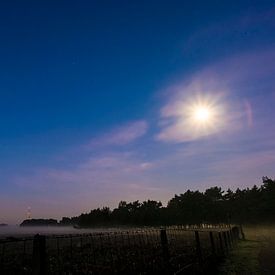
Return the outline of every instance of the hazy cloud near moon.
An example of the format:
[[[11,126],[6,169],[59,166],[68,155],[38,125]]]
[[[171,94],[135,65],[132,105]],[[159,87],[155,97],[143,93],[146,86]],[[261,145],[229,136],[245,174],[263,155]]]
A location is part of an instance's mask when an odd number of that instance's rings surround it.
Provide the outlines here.
[[[265,93],[268,98],[272,91],[275,85],[272,80],[275,70],[275,65],[272,61],[275,57],[275,51],[270,49],[259,52],[250,52],[228,58],[210,65],[176,85],[167,88],[167,101],[160,110],[159,124],[160,130],[155,139],[160,141],[177,143],[188,142],[200,139],[217,134],[228,133],[241,130],[245,126],[253,126],[253,108],[258,106],[252,106],[249,99],[251,93],[258,89],[259,93]],[[219,110],[219,116],[213,125],[207,129],[199,129],[194,122],[188,119],[184,111],[188,106],[196,101],[198,97],[207,102],[212,102]]]

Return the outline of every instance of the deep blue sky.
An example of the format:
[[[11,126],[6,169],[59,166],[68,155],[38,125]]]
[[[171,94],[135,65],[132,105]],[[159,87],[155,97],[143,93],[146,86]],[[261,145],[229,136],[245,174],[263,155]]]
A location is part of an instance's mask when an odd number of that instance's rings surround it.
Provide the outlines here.
[[[164,202],[176,193],[184,192],[187,188],[203,190],[215,184],[233,188],[260,184],[261,176],[274,176],[274,103],[275,11],[274,1],[62,1],[2,1],[0,8],[0,71],[0,207],[0,221],[17,221],[24,218],[25,210],[30,206],[35,217],[74,215],[98,206],[108,205],[113,207],[122,199],[128,200],[154,198]],[[206,135],[189,126],[180,110],[196,101],[197,96],[212,100],[222,111],[214,129],[207,129]]]

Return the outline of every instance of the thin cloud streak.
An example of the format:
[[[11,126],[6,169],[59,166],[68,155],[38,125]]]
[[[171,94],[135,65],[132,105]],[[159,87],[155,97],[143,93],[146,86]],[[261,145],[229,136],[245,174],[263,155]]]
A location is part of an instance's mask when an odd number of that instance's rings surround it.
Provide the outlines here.
[[[89,146],[93,147],[100,146],[109,146],[113,145],[116,146],[120,146],[128,144],[140,138],[145,135],[147,131],[149,126],[147,122],[144,120],[138,120],[116,128],[110,131],[91,140]]]

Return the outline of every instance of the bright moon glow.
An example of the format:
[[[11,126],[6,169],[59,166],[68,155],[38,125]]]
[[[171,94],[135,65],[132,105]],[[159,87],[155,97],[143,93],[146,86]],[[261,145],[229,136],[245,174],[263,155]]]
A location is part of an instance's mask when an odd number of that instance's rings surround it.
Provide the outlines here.
[[[211,95],[196,95],[191,97],[181,106],[182,110],[181,122],[181,126],[183,130],[189,129],[189,133],[193,138],[198,137],[205,136],[216,132],[222,128],[226,119],[224,111],[224,105],[220,97]]]
[[[170,126],[169,125],[161,138],[162,138],[180,141],[191,141],[204,138],[224,130],[228,125],[229,118],[227,114],[227,108],[225,103],[225,99],[222,93],[217,94],[211,93],[195,93],[193,92],[184,96],[169,108],[165,110],[165,116],[175,118]]]
[[[209,108],[205,106],[199,106],[195,108],[194,112],[194,116],[195,120],[199,121],[200,122],[206,122],[210,120],[211,118],[211,112],[210,108]]]

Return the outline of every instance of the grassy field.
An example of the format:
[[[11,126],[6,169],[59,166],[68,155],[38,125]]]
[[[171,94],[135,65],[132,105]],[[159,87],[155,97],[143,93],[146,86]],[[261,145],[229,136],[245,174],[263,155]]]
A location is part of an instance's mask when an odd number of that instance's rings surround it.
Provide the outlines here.
[[[238,274],[275,274],[275,226],[245,226],[244,229],[246,240],[240,241],[237,246],[229,255],[219,267],[217,273],[222,275],[225,274],[229,275]]]

